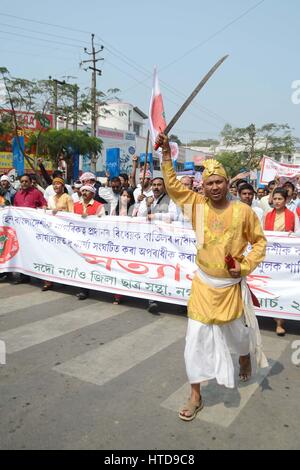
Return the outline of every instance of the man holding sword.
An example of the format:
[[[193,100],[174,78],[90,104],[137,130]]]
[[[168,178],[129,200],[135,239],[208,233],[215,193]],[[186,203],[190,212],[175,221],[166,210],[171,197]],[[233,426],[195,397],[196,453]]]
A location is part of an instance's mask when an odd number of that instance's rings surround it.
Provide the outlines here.
[[[200,389],[200,383],[215,378],[218,383],[230,388],[234,388],[234,369],[230,351],[239,354],[240,376],[241,381],[249,380],[251,373],[250,352],[258,366],[267,367],[267,362],[262,350],[260,335],[249,290],[245,279],[257,266],[264,259],[266,247],[266,241],[259,220],[250,207],[238,201],[228,201],[227,196],[229,182],[225,170],[217,160],[208,160],[204,162],[203,182],[205,196],[196,193],[187,188],[178,181],[172,163],[168,137],[161,132],[156,139],[156,146],[162,148],[162,170],[167,192],[171,199],[180,207],[184,214],[190,214],[192,224],[196,234],[197,246],[196,262],[198,269],[194,276],[188,306],[188,323],[186,339],[185,356],[186,369],[191,388],[190,398],[180,411],[179,416],[183,421],[191,421],[203,407]],[[244,253],[249,243],[253,248],[245,257]]]

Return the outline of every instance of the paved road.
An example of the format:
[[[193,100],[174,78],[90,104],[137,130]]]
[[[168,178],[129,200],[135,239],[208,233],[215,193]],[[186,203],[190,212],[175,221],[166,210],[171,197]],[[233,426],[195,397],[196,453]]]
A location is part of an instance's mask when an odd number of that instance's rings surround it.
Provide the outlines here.
[[[203,387],[205,408],[192,423],[184,423],[177,418],[178,409],[188,394],[183,358],[186,319],[181,307],[163,304],[161,316],[153,316],[146,311],[146,302],[139,299],[128,299],[119,306],[112,306],[110,294],[95,293],[86,301],[77,301],[74,288],[57,285],[54,291],[40,292],[38,280],[34,284],[14,286],[6,282],[0,282],[0,339],[5,341],[7,350],[6,365],[0,365],[0,449],[190,449],[299,449],[300,409],[299,405],[300,367],[292,363],[292,341],[300,339],[300,324],[293,322],[288,323],[289,334],[284,338],[279,338],[273,334],[273,321],[269,319],[260,320],[266,353],[270,361],[270,368],[262,371],[250,382],[230,391],[212,382]]]

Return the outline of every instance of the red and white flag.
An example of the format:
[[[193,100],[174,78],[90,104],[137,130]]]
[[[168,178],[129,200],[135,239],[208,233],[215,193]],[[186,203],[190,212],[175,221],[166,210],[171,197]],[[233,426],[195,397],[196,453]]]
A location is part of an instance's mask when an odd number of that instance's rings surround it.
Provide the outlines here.
[[[162,95],[161,95],[156,67],[155,66],[154,72],[153,85],[149,111],[149,122],[151,138],[152,143],[154,148],[157,135],[165,130],[166,126],[165,116]],[[179,151],[177,143],[173,142],[170,142],[171,154],[172,160],[176,161],[178,157]],[[161,159],[161,151],[162,150],[158,149],[158,153]]]
[[[165,130],[166,126],[165,116],[162,96],[160,91],[157,73],[156,66],[154,70],[154,75],[152,93],[150,104],[149,113],[149,123],[150,129],[151,139],[153,146],[154,146],[157,135]]]

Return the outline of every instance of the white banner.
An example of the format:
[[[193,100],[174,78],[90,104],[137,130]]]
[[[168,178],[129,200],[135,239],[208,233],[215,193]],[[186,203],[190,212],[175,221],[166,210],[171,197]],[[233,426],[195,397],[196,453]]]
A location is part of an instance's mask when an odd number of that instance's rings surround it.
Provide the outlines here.
[[[262,165],[260,177],[260,184],[267,184],[271,181],[275,179],[276,176],[289,178],[290,179],[294,178],[298,175],[300,175],[300,165],[295,165],[285,164],[279,163],[266,156],[265,155],[262,161]]]
[[[196,253],[194,234],[192,230],[177,224],[153,223],[127,217],[83,218],[76,214],[60,213],[55,216],[42,210],[8,207],[0,210],[0,272],[20,272],[35,277],[55,282],[124,295],[185,305],[189,296],[192,278],[196,269],[195,260]],[[248,277],[249,285],[261,302],[261,309],[256,310],[258,315],[294,319],[300,319],[300,237],[288,237],[285,233],[267,232],[268,243],[266,260]]]

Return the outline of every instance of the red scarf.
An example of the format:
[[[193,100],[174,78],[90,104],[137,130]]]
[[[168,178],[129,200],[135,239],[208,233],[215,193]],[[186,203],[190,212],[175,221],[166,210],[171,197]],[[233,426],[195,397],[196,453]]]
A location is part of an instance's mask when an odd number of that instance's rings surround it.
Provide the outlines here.
[[[295,230],[295,214],[291,211],[289,209],[285,208],[285,231],[288,232],[294,232]],[[274,231],[274,227],[276,215],[276,211],[274,208],[271,212],[267,213],[265,220],[265,224],[264,229],[268,231]]]

